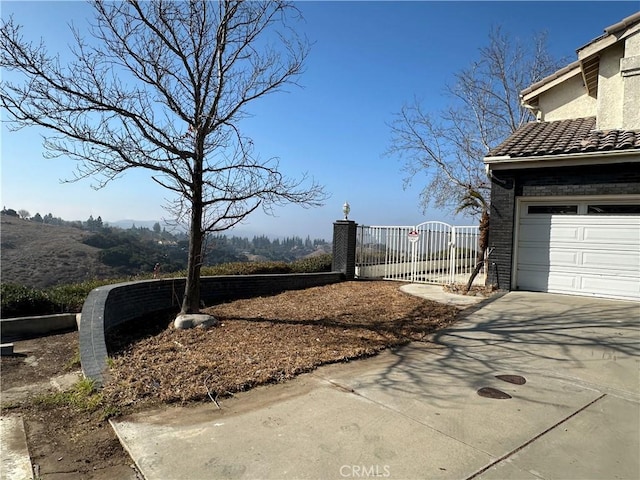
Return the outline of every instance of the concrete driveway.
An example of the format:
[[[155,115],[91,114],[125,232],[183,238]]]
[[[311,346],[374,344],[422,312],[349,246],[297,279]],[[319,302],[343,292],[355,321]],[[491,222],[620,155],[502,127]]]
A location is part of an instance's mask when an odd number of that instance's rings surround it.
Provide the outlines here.
[[[284,384],[258,388],[222,402],[222,410],[210,405],[188,408],[172,407],[115,421],[112,425],[146,479],[273,478],[300,478],[491,479],[640,479],[640,304],[636,303],[514,291],[477,307],[469,307],[465,320],[434,336],[433,343],[416,343],[366,360],[324,367]],[[501,399],[479,395],[477,391],[488,386],[512,398]],[[525,383],[508,383],[497,375],[521,376]]]

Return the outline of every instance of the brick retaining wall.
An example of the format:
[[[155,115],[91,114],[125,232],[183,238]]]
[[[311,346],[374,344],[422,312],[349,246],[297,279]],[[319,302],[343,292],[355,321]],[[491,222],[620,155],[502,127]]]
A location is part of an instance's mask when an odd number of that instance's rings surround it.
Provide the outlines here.
[[[118,325],[141,317],[148,313],[172,310],[179,311],[185,285],[185,278],[176,278],[129,282],[99,287],[90,292],[83,306],[79,331],[81,364],[84,375],[95,381],[98,385],[102,384],[107,363],[107,348],[105,338],[105,332]],[[292,274],[275,274],[201,277],[201,298],[204,304],[213,305],[222,301],[276,294],[283,291],[302,289],[344,281],[344,275],[339,272],[324,273]]]

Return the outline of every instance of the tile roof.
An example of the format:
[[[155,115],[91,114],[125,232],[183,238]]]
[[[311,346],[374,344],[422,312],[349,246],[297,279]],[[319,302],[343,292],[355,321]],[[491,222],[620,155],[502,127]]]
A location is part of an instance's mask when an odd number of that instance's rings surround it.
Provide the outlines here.
[[[549,122],[531,122],[524,125],[511,135],[500,145],[489,152],[487,157],[509,156],[513,158],[539,156],[567,154],[576,154],[592,152],[620,151],[628,149],[640,149],[640,131],[614,130],[599,131],[595,130],[596,120],[594,116],[585,118],[572,119]]]

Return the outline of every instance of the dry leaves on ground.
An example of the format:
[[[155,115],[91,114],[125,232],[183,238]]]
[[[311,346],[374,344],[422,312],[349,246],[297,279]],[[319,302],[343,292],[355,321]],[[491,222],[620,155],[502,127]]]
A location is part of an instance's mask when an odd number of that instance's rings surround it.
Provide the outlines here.
[[[399,291],[400,284],[393,282],[371,281],[367,282],[346,282],[298,291],[289,291],[278,295],[236,301],[211,307],[206,311],[222,321],[218,327],[207,329],[176,330],[166,321],[159,332],[127,345],[113,355],[110,381],[105,387],[105,393],[110,400],[121,405],[134,405],[143,400],[168,402],[198,400],[223,396],[261,384],[281,381],[324,364],[372,355],[386,348],[424,339],[429,334],[452,323],[459,309],[405,294]]]

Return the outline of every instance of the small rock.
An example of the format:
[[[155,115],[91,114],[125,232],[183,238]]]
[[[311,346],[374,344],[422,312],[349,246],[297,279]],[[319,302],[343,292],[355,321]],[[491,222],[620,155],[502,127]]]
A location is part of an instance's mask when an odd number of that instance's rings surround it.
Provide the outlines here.
[[[210,315],[204,314],[181,314],[176,317],[174,324],[175,329],[187,329],[196,327],[207,328],[213,327],[218,325],[218,320],[214,317]]]

